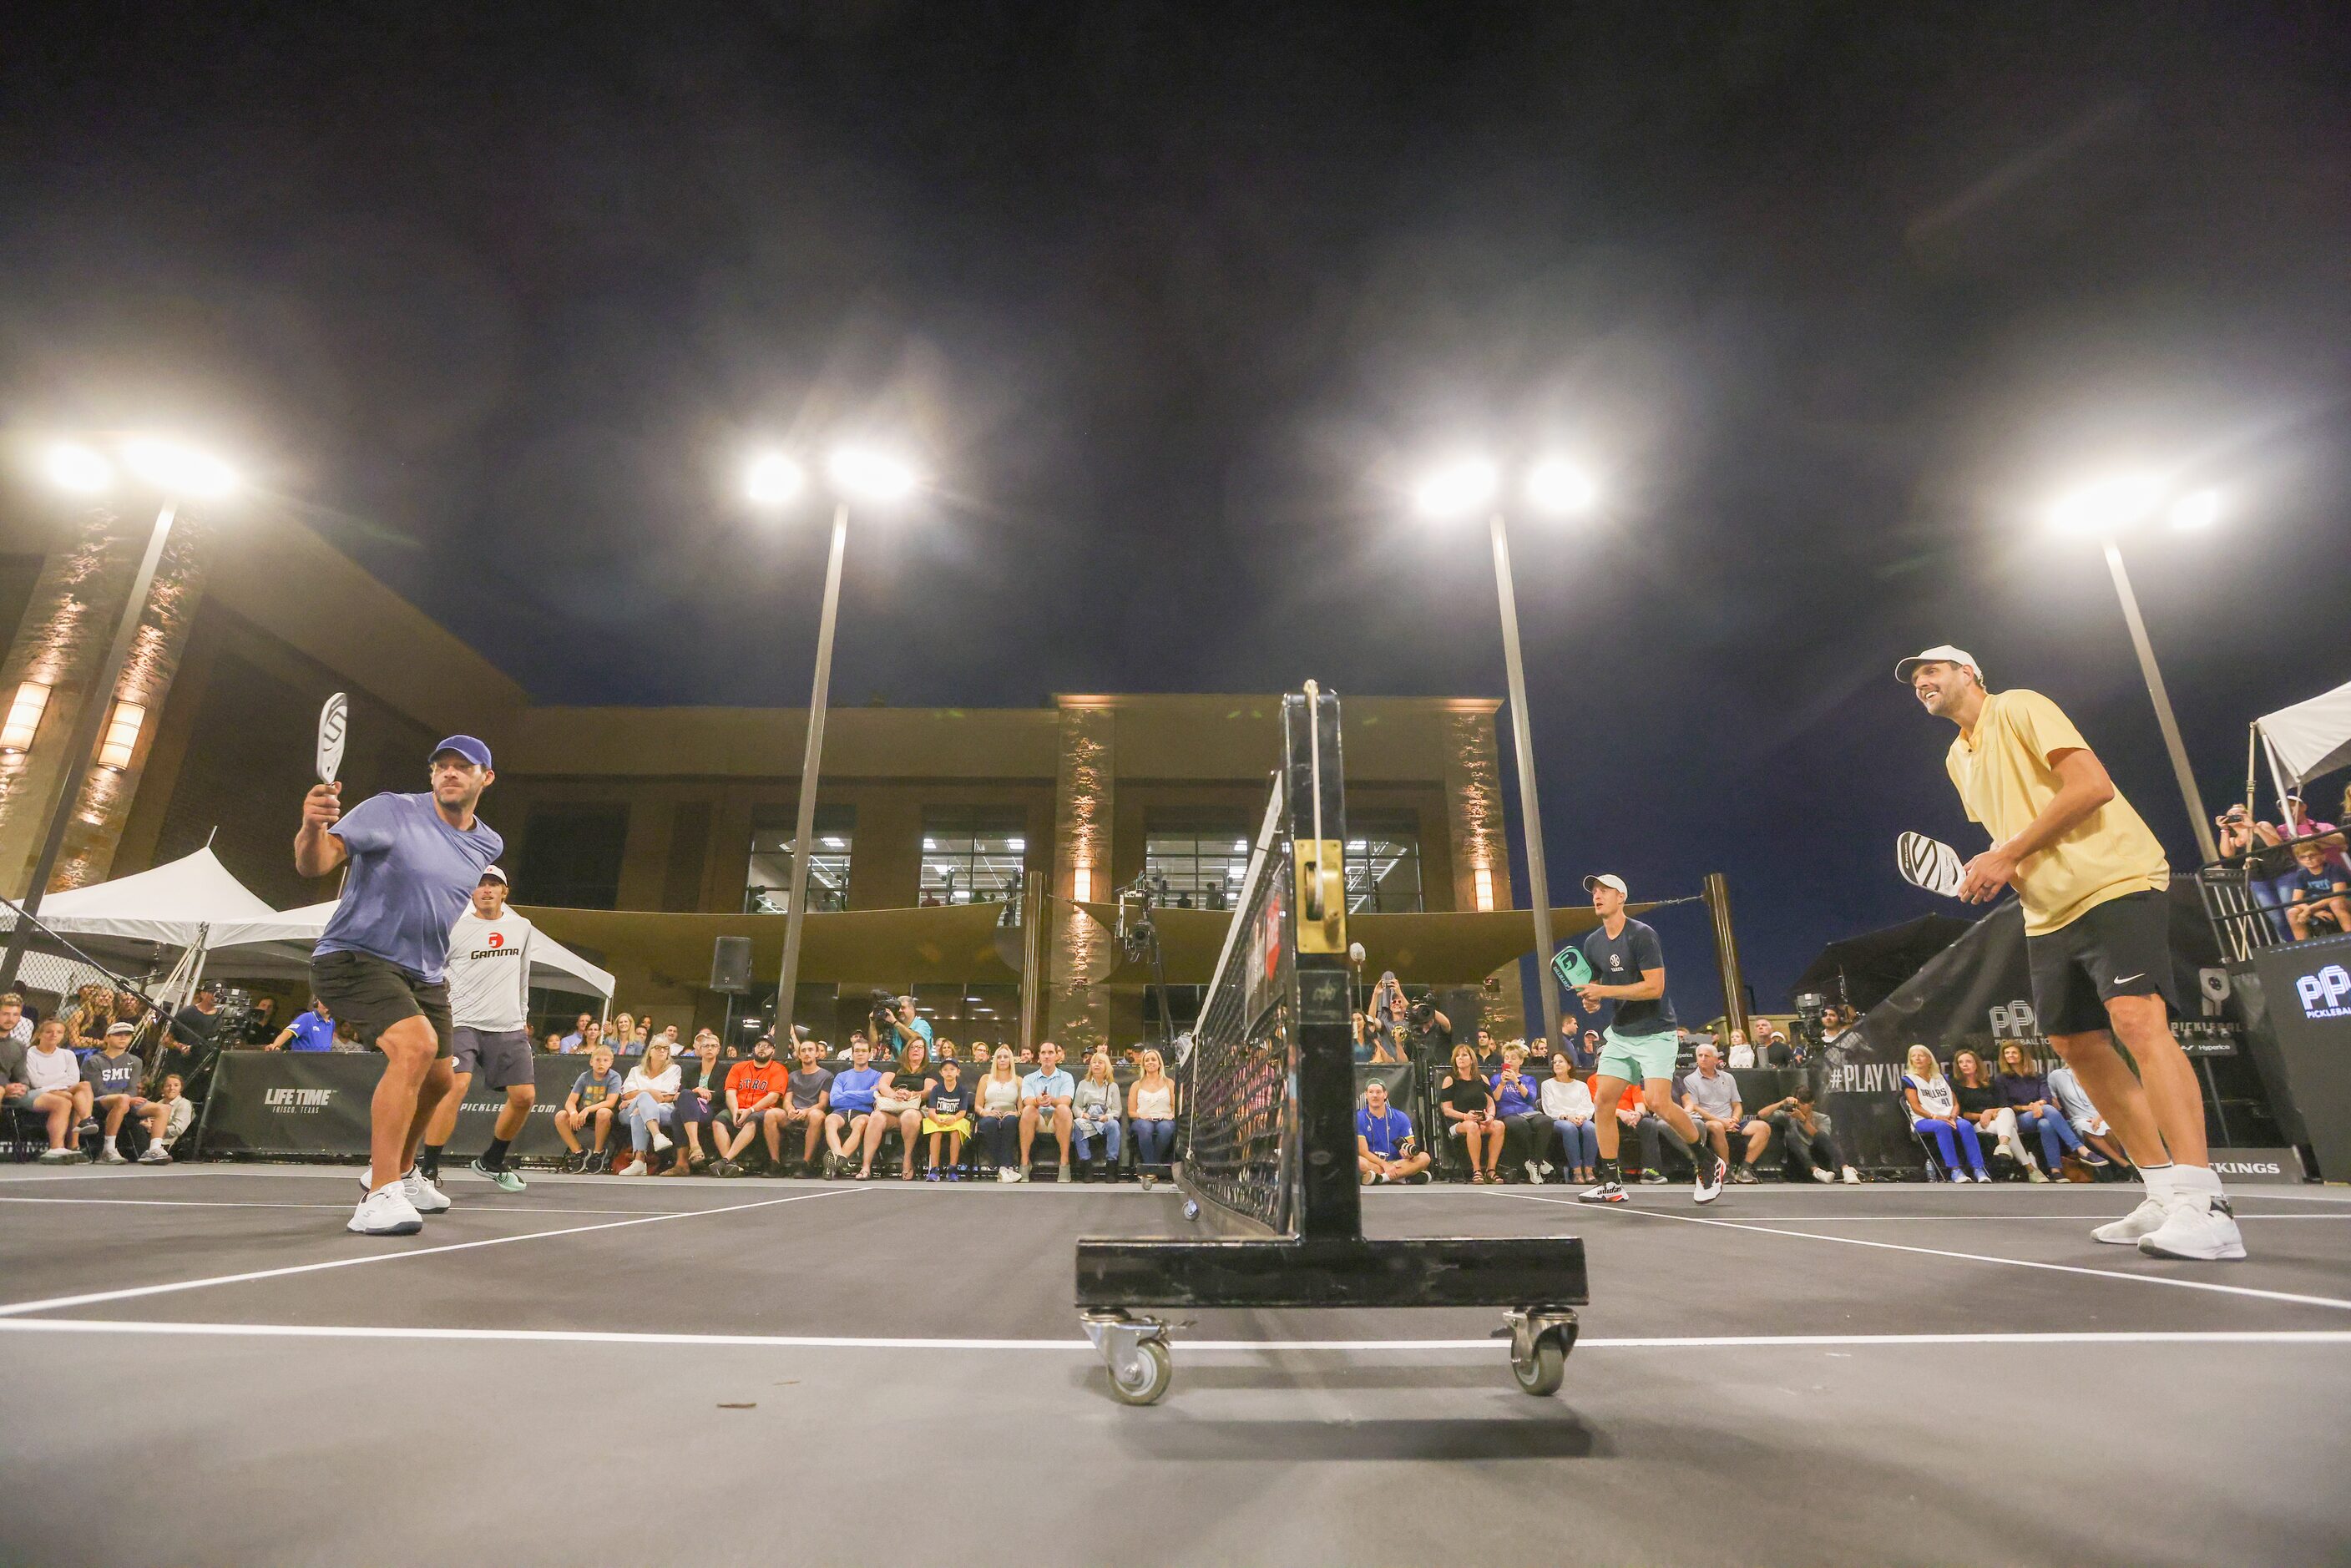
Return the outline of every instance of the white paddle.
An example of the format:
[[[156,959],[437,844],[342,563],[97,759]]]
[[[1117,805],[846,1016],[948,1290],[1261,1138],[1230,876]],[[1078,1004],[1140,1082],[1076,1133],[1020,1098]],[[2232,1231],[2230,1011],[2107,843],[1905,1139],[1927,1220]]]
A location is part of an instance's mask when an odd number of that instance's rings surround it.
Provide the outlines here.
[[[319,716],[316,754],[317,775],[321,783],[336,783],[345,747],[348,721],[348,701],[346,694],[339,692],[328,698]]]
[[[1896,852],[1898,868],[1903,878],[1913,884],[1945,896],[1958,896],[1963,882],[1963,865],[1956,851],[1949,845],[1916,832],[1905,831],[1897,838]]]

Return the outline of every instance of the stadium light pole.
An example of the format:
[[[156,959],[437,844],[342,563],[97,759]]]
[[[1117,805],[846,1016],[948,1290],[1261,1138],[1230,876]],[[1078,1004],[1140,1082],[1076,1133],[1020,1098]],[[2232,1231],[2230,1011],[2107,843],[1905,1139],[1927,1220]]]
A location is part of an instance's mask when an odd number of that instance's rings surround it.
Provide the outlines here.
[[[810,873],[813,825],[837,621],[837,610],[852,500],[887,507],[905,500],[920,483],[914,469],[902,459],[880,448],[855,445],[834,448],[824,465],[834,507],[799,794],[774,1032],[787,1052],[791,1046],[800,944]],[[746,490],[753,504],[777,510],[790,504],[807,488],[805,472],[789,455],[770,452],[754,457],[746,474]]]
[[[2118,544],[2122,535],[2162,517],[2176,530],[2195,531],[2213,526],[2224,510],[2219,493],[2207,489],[2177,495],[2164,480],[2146,476],[2124,476],[2090,484],[2060,498],[2050,509],[2050,525],[2062,534],[2094,534],[2100,542],[2204,864],[2220,860],[2210,823]]]
[[[1550,893],[1531,743],[1530,717],[1504,507],[1498,502],[1503,477],[1492,463],[1480,457],[1463,457],[1432,470],[1418,486],[1415,501],[1424,516],[1453,519],[1488,509],[1512,723],[1515,758],[1531,892],[1531,908],[1538,955],[1540,1005],[1546,1043],[1558,1041],[1562,1010],[1557,980],[1550,964],[1554,951],[1549,899]],[[1585,472],[1562,458],[1546,458],[1530,466],[1523,478],[1526,498],[1537,510],[1557,516],[1588,512],[1596,500],[1596,490]]]
[[[113,638],[84,695],[50,790],[43,837],[28,885],[20,901],[26,917],[37,915],[55,870],[77,800],[103,727],[116,704],[116,690],[183,498],[216,500],[237,489],[236,472],[216,457],[169,440],[136,435],[112,443],[110,452],[78,442],[59,442],[46,451],[41,465],[47,481],[64,491],[94,497],[114,491],[127,476],[158,508],[145,550],[117,619]],[[0,992],[14,988],[31,935],[30,918],[16,918],[0,965]]]

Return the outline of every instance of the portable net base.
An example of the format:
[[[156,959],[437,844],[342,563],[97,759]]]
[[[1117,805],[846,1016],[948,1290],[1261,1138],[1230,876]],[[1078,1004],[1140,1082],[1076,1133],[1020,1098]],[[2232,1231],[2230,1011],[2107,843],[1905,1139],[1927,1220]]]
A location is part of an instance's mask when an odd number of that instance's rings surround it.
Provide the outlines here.
[[[1555,1392],[1576,1333],[1575,1307],[1588,1301],[1583,1242],[1575,1237],[1366,1239],[1362,1231],[1343,865],[1344,810],[1339,700],[1311,684],[1283,699],[1283,759],[1186,1063],[1182,1145],[1177,1168],[1188,1218],[1227,1234],[1194,1239],[1081,1239],[1076,1249],[1076,1301],[1089,1334],[1109,1365],[1113,1394],[1126,1404],[1155,1403],[1173,1376],[1166,1323],[1140,1313],[1150,1308],[1504,1307],[1514,1375],[1530,1394]]]

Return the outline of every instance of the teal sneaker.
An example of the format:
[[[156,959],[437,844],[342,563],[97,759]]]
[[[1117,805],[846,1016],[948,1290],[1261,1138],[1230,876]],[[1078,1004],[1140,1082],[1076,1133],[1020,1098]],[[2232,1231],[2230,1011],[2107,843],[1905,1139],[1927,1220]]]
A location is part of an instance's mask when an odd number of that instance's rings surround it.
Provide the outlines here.
[[[491,1182],[504,1191],[510,1193],[519,1193],[526,1190],[527,1184],[517,1173],[507,1168],[493,1170],[487,1167],[477,1157],[468,1167],[473,1173]]]

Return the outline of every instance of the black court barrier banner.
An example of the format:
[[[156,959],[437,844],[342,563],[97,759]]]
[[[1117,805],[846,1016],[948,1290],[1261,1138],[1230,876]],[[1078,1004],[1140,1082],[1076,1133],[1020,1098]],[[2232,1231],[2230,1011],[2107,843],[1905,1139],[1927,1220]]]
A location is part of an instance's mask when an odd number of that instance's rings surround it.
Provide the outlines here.
[[[2266,1073],[2277,1079],[2282,1124],[2289,1139],[2310,1147],[2320,1176],[2335,1182],[2351,1178],[2351,936],[2335,936],[2291,946],[2260,949],[2253,954],[2249,986],[2243,966],[2237,971],[2240,988],[2259,1012],[2253,1044]]]
[[[1907,1051],[1913,1044],[1927,1044],[1948,1071],[1956,1051],[1971,1048],[1993,1063],[2001,1046],[2015,1040],[2045,1070],[2057,1062],[2033,1006],[2022,909],[2011,898],[1985,915],[1828,1049],[1820,1092],[1855,1163],[1878,1168],[1907,1168],[1920,1160],[1898,1092]],[[2176,878],[2169,894],[2169,930],[2175,993],[2185,1009],[2173,1027],[2185,1051],[2193,1058],[2229,1059],[2231,1091],[2241,1091],[2265,1119],[2268,1095],[2244,1061],[2243,1012],[2230,971],[2223,967],[2192,880]]]
[[[203,1154],[365,1158],[368,1154],[371,1103],[383,1063],[376,1053],[233,1051],[221,1053],[204,1119]],[[585,1058],[567,1055],[534,1057],[537,1103],[512,1149],[520,1158],[556,1157],[566,1152],[551,1121],[585,1066]],[[476,1083],[469,1090],[450,1146],[469,1153],[486,1145],[506,1094]]]

